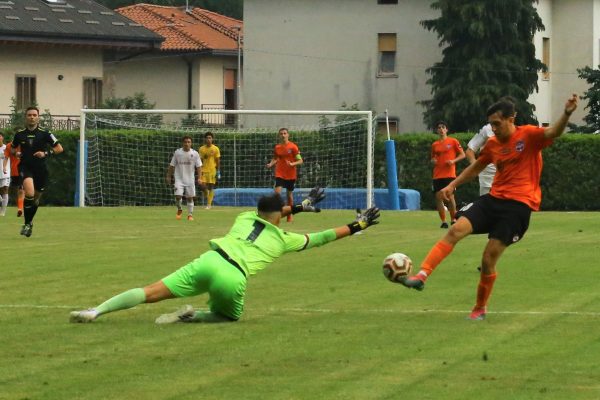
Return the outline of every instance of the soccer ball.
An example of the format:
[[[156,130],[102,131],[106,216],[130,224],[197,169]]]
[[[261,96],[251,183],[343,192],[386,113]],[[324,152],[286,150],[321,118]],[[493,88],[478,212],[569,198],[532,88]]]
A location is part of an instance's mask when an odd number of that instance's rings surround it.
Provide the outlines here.
[[[411,273],[412,269],[412,261],[407,255],[400,253],[394,253],[389,255],[384,259],[383,264],[383,274],[388,280],[392,282],[397,283],[403,278],[407,277]]]

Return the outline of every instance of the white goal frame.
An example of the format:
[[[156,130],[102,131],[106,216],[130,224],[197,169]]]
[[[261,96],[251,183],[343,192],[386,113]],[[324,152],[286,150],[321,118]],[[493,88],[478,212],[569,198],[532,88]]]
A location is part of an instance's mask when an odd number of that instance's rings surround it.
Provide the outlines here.
[[[373,120],[373,115],[372,111],[334,111],[312,110],[201,110],[197,109],[191,110],[172,110],[153,109],[143,110],[121,109],[87,109],[81,109],[80,122],[79,165],[79,197],[78,207],[85,207],[86,173],[85,141],[86,139],[86,118],[87,114],[191,114],[214,114],[253,115],[351,115],[364,117],[367,121],[367,175],[366,200],[367,208],[372,207],[374,198],[373,185],[373,147],[374,143]]]

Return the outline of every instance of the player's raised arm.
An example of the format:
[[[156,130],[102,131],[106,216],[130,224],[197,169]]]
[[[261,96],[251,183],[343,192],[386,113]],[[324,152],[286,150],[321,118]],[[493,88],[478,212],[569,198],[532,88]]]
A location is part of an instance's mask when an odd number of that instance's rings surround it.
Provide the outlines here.
[[[572,113],[576,110],[578,103],[578,98],[577,94],[572,94],[570,98],[567,101],[565,105],[564,111],[559,118],[554,124],[544,130],[544,135],[546,138],[551,139],[558,137],[563,133],[565,128]]]

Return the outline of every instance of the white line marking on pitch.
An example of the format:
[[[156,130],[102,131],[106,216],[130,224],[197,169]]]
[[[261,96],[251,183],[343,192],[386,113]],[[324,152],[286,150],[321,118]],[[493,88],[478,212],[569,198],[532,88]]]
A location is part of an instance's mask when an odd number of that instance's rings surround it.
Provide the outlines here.
[[[363,310],[345,310],[302,308],[271,308],[266,310],[254,309],[248,309],[248,312],[256,314],[265,313],[274,313],[283,312],[311,314],[312,313],[319,313],[323,314],[327,313],[334,314],[352,313],[361,312],[365,313],[424,314],[453,314],[458,313],[462,314],[471,312],[468,310],[456,310],[434,309],[412,310],[373,309]],[[526,315],[563,315],[586,316],[595,316],[600,317],[600,312],[570,311],[488,311],[489,314]],[[0,309],[5,308],[58,309],[70,309],[75,310],[84,308],[79,306],[57,305],[42,305],[20,304],[0,304]],[[155,309],[162,309],[167,307],[161,307]]]

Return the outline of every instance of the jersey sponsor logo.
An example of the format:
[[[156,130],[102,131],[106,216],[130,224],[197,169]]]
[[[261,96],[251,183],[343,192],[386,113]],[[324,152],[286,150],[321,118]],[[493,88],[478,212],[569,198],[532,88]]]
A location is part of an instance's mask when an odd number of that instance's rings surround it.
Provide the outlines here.
[[[517,152],[522,152],[524,150],[525,146],[525,144],[523,140],[520,140],[516,142],[515,148]]]

